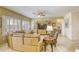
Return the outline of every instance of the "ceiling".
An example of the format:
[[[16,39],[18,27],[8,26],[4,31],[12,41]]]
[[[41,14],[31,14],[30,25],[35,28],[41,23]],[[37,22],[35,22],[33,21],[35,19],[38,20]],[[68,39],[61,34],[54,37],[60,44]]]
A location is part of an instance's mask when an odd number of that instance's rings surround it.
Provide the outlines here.
[[[32,13],[34,13],[38,11],[39,10],[43,11],[44,9],[45,11],[45,15],[47,15],[43,17],[60,17],[65,16],[65,14],[71,11],[79,11],[79,7],[77,6],[6,6],[4,7],[19,13],[25,16],[32,18],[39,18],[37,16]]]

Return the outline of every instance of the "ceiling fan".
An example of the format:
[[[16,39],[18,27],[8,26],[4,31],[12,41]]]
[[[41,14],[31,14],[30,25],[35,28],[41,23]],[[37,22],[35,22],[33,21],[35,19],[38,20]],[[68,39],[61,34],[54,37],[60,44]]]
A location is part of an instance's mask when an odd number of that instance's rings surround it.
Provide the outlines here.
[[[45,16],[46,12],[45,14],[45,10],[43,11],[39,11],[32,13],[38,17]]]

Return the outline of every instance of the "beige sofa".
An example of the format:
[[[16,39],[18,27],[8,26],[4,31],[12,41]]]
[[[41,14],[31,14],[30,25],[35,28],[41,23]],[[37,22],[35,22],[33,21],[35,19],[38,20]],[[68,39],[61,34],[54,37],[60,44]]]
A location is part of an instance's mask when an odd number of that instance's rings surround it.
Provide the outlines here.
[[[34,52],[38,52],[42,50],[42,42],[39,38],[39,35],[37,34],[31,34],[17,33],[16,35],[16,33],[12,35],[9,35],[8,44],[9,42],[9,47],[16,50],[21,51]]]

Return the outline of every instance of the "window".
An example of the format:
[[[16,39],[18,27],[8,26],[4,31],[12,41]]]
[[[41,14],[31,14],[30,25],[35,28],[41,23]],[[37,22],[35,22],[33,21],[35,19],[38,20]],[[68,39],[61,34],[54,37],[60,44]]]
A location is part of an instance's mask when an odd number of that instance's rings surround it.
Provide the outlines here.
[[[22,23],[22,29],[25,30],[29,30],[30,27],[29,22],[30,21],[23,20]]]
[[[8,24],[9,28],[9,31],[12,32],[14,31],[14,25],[13,27],[14,23],[14,18],[10,18],[9,21],[9,26]],[[8,29],[8,28],[7,27],[7,29]]]
[[[5,30],[6,33],[10,32],[14,32],[20,30],[21,30],[21,20],[17,18],[9,17],[7,15],[6,19],[6,23],[5,21],[6,25],[6,32]]]
[[[4,31],[3,29],[4,33],[5,36],[5,32],[7,34],[8,33],[17,31],[24,30],[29,30],[30,27],[29,22],[30,21],[25,20],[21,20],[21,19],[8,16],[4,16],[4,22],[3,20],[4,24]],[[6,20],[6,21],[5,22],[5,20]]]
[[[21,22],[22,21],[18,19],[17,22],[17,30],[21,31],[19,30],[21,30],[21,25],[22,27]]]

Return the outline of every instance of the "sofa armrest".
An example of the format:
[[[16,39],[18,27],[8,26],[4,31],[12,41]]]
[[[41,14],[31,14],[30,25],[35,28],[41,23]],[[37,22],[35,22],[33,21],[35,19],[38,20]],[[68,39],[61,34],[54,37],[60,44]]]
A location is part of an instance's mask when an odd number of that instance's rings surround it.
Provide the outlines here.
[[[38,45],[37,50],[40,51],[43,49],[43,41],[41,39],[38,43]]]

